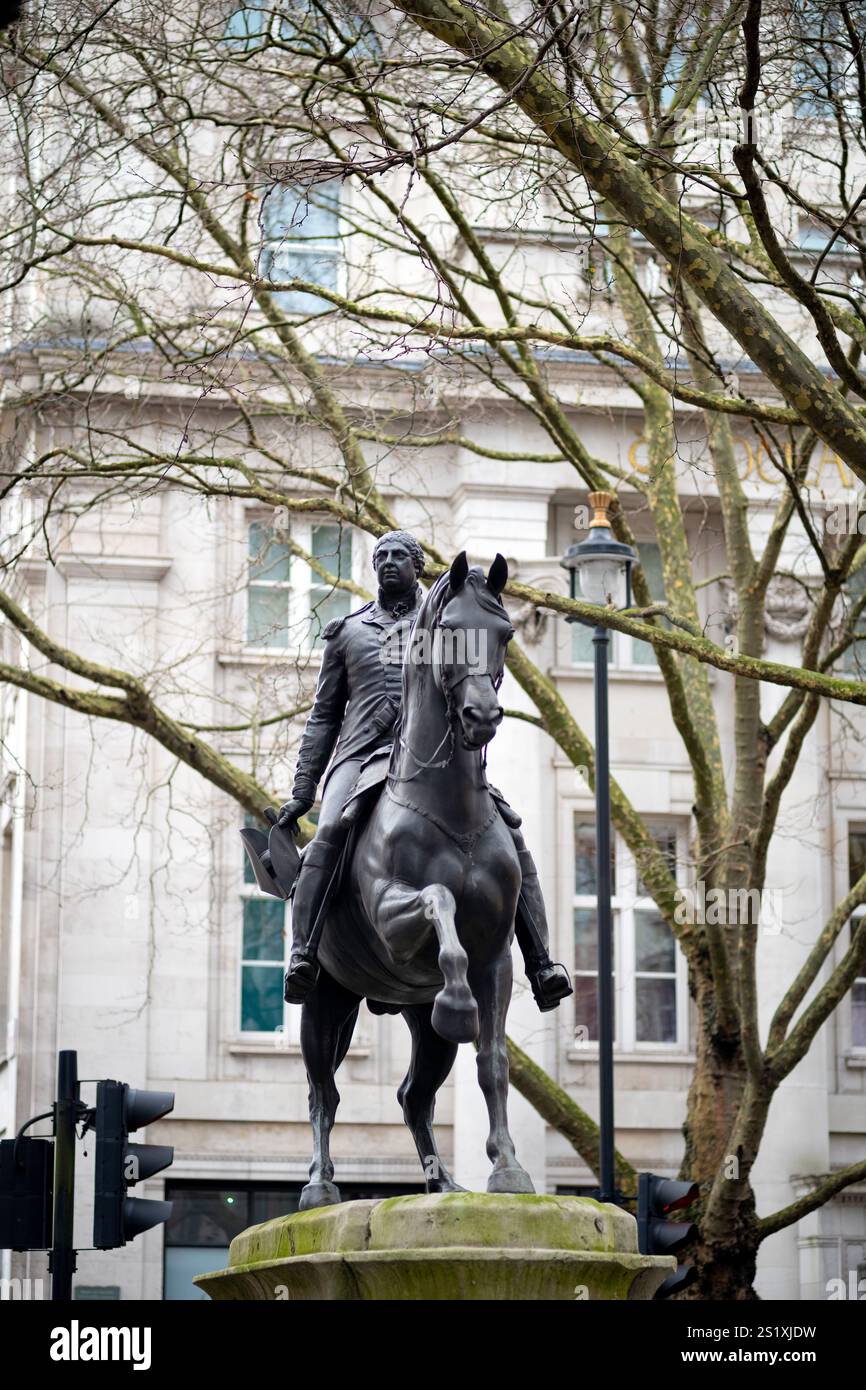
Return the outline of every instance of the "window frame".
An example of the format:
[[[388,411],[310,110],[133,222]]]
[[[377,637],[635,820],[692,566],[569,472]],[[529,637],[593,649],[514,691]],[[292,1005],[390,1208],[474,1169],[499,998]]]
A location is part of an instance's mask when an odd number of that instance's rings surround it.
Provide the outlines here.
[[[637,972],[636,967],[637,943],[636,925],[639,912],[659,913],[651,897],[638,896],[638,867],[621,835],[612,828],[611,841],[614,855],[615,877],[611,899],[615,972],[614,983],[615,1055],[620,1057],[689,1056],[690,1030],[687,961],[675,938],[674,972]],[[637,979],[644,977],[673,978],[675,990],[676,1039],[672,1042],[637,1040]],[[576,907],[597,911],[597,900],[595,895],[575,893],[574,829],[577,818],[594,824],[595,809],[591,804],[569,799],[566,803],[566,843],[570,848],[570,868],[567,876],[568,910],[565,915],[570,935],[569,967],[574,976],[597,979],[597,971],[578,971],[574,968],[574,937],[573,914]],[[673,828],[676,834],[677,884],[685,886],[688,823],[680,816],[658,812],[644,817],[648,827]],[[574,1061],[598,1057],[598,1039],[582,1041],[571,1035],[568,1040],[568,1054]]]
[[[244,590],[243,650],[248,653],[265,654],[277,659],[322,652],[321,629],[315,630],[314,596],[319,602],[334,594],[345,593],[349,612],[353,596],[351,591],[332,588],[328,591],[325,583],[304,557],[313,553],[313,532],[324,525],[336,528],[341,547],[347,539],[349,544],[349,572],[341,578],[354,579],[359,547],[355,543],[355,529],[336,522],[331,517],[310,515],[291,519],[290,525],[282,524],[275,514],[252,510],[245,513],[246,579]],[[249,531],[255,525],[265,525],[287,537],[292,548],[290,556],[290,578],[284,582],[250,579]],[[255,587],[287,590],[287,607],[286,642],[265,644],[248,640],[250,591]]]
[[[328,179],[306,191],[299,185],[277,185],[267,193],[261,215],[260,267],[263,278],[276,280],[296,278],[281,271],[276,262],[280,253],[308,257],[312,261],[328,259],[333,264],[333,283],[318,282],[305,275],[301,277],[345,297],[347,289],[347,274],[346,259],[343,253],[345,190],[342,179]],[[331,301],[306,291],[281,290],[272,292],[273,303],[285,314],[294,318],[318,317],[336,309]],[[310,199],[326,187],[334,190],[334,234],[318,237],[304,235],[302,230],[310,208]],[[267,225],[270,209],[275,209],[285,195],[287,199],[295,194],[295,214],[303,201],[307,203],[307,212],[297,221],[290,219],[286,230],[278,235],[269,235]],[[290,304],[290,299],[301,296],[311,302],[304,304]]]
[[[282,934],[283,948],[282,961],[248,961],[244,953],[245,905],[247,901],[279,901],[263,893],[254,880],[248,880],[246,855],[243,849],[244,859],[239,897],[241,905],[239,926],[234,1017],[235,1022],[234,1035],[240,1041],[250,1043],[270,1043],[276,1050],[281,1046],[300,1044],[300,1008],[282,1000],[282,1022],[275,1030],[244,1029],[242,1013],[244,970],[251,967],[276,968],[280,964],[283,977],[287,968],[291,945],[291,916],[288,904],[283,902],[283,923]]]
[[[866,968],[864,973],[853,980],[847,995],[848,1006],[847,1029],[849,1054],[859,1058],[866,1057],[866,1035],[862,1044],[854,1041],[854,990],[859,985],[866,989]],[[846,859],[845,864],[845,893],[853,886],[851,880],[851,863],[850,850],[852,833],[866,836],[866,821],[853,817],[846,821],[845,834]],[[848,919],[848,930],[847,939],[842,941],[842,950],[847,951],[850,946],[854,925],[866,916],[866,902],[855,908]]]
[[[853,640],[837,660],[836,667],[844,676],[862,679],[866,671],[866,605],[864,605],[855,625],[853,634],[862,634],[861,640]],[[843,581],[840,597],[843,608],[842,623],[847,625],[851,611],[862,596],[866,585],[866,563]]]
[[[322,650],[321,632],[326,624],[319,619],[319,630],[313,633],[314,616],[318,618],[317,605],[331,602],[336,597],[345,597],[345,614],[333,613],[326,620],[331,621],[333,617],[344,616],[351,611],[352,591],[339,589],[334,583],[329,587],[311,565],[305,565],[311,579],[307,588],[309,632],[309,646],[311,650]],[[314,533],[326,526],[337,532],[337,548],[335,553],[338,569],[335,580],[352,579],[355,557],[352,528],[340,524],[332,519],[320,520],[313,518],[309,524],[309,545],[307,551],[313,559],[321,561],[322,557],[314,555]],[[343,547],[348,541],[348,574],[340,573],[343,557]]]
[[[267,0],[243,0],[227,18],[221,41],[249,53],[262,51],[276,40],[279,44],[304,46],[304,40],[295,27],[294,33],[286,31],[292,27],[290,17],[278,14],[278,5]],[[341,18],[344,22],[350,12],[358,22],[351,48],[353,58],[379,59],[382,55],[381,38],[367,15],[348,7]],[[263,22],[257,27],[242,33],[231,31],[232,23],[248,13],[252,15],[261,14]],[[313,61],[319,61],[324,57],[325,43],[320,53],[314,43],[308,42],[309,53],[303,55]],[[315,22],[315,12],[313,6],[307,5],[307,15]],[[322,30],[314,28],[310,31],[317,38],[322,39]],[[323,26],[327,32],[327,22],[321,16]]]
[[[255,578],[252,573],[250,538],[254,527],[265,528],[278,537],[280,532],[291,539],[288,527],[281,526],[273,515],[248,513],[245,518],[246,566],[246,582],[244,592],[245,620],[244,625],[244,648],[252,651],[285,652],[291,649],[289,635],[292,629],[292,616],[294,582],[292,576],[296,558],[289,550],[289,577],[284,580],[274,580]],[[252,590],[286,591],[286,609],[285,642],[255,642],[249,639]]]

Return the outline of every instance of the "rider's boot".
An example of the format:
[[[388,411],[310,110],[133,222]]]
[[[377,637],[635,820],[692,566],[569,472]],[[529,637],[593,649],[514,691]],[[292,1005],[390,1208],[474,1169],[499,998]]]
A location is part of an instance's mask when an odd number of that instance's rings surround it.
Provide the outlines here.
[[[284,998],[289,1003],[303,1003],[317,982],[319,972],[315,945],[311,946],[309,941],[345,841],[346,836],[332,829],[329,833],[319,832],[310,843],[304,853],[292,901],[292,948],[285,980]]]
[[[512,831],[518,851],[523,876],[515,926],[515,935],[523,956],[527,977],[540,1012],[547,1012],[557,1007],[562,1000],[574,992],[565,966],[552,961],[548,953],[549,931],[544,903],[536,866],[519,832]]]

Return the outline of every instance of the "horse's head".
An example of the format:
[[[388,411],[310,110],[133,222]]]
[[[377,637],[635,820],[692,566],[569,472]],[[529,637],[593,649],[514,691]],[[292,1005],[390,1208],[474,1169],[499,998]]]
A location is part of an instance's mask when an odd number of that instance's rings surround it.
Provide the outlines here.
[[[505,558],[498,553],[486,577],[481,567],[469,568],[465,552],[461,552],[453,562],[435,633],[435,667],[436,679],[461,727],[464,746],[473,749],[481,748],[492,739],[503,716],[497,693],[502,679],[508,643],[513,635],[513,628],[499,596],[509,576]]]

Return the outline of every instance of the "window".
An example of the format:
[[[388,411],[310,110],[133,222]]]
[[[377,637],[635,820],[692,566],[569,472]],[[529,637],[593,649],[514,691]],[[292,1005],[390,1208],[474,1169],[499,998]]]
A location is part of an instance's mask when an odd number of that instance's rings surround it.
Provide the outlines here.
[[[681,33],[680,41],[675,42],[666,63],[659,93],[663,109],[670,107],[680,94],[680,89],[683,83],[690,84],[693,80],[701,57],[700,39],[693,25],[689,25],[686,32]],[[706,104],[705,87],[701,87],[691,101],[698,108],[703,108]]]
[[[264,239],[262,261],[262,274],[275,281],[300,279],[333,291],[338,289],[339,263],[339,180],[327,180],[308,190],[291,185],[278,185],[265,200],[263,216]],[[309,291],[284,290],[274,292],[274,300],[286,313],[315,315],[333,307],[325,297]]]
[[[851,1041],[853,1047],[866,1049],[866,972],[853,982],[851,993]],[[866,870],[866,830],[849,829],[849,888],[853,886]],[[855,910],[849,924],[849,930],[852,938],[859,923],[866,914],[866,904]]]
[[[285,966],[285,909],[281,900],[268,897],[257,898],[249,897],[243,901],[243,928],[241,1000],[241,1032],[272,1033],[283,1026],[283,978]]]
[[[276,1048],[299,1041],[300,1008],[284,1003],[283,990],[291,938],[287,905],[281,900],[264,894],[259,890],[247,854],[243,851],[243,879],[241,893],[241,933],[238,1032],[248,1035],[268,1035]],[[261,825],[255,817],[247,816],[244,825],[262,829]]]
[[[597,918],[595,904],[597,881],[597,850],[594,819],[574,816],[574,864],[575,868],[573,921],[574,927],[574,978],[576,1035],[585,1040],[596,1041],[598,1036],[597,991],[598,954],[597,939]],[[610,870],[612,900],[616,894],[616,865],[615,848],[612,841]],[[616,975],[616,930],[614,930],[614,979]],[[613,1031],[616,1037],[616,1018]]]
[[[327,16],[314,0],[292,0],[284,6],[287,12],[281,23],[280,30],[281,38],[295,50],[319,58],[331,52],[338,53],[348,49],[353,60],[360,57],[373,58],[381,56],[381,48],[372,22],[343,0],[329,0]]]
[[[854,632],[863,635],[851,643],[843,654],[842,665],[844,671],[853,675],[858,679],[863,679],[866,674],[866,602],[854,621]],[[854,607],[863,600],[866,583],[866,562],[850,575],[843,586],[843,596],[846,626],[850,619]]]
[[[350,579],[352,564],[352,535],[349,529],[333,523],[320,523],[304,518],[292,521],[291,535],[269,519],[256,519],[248,525],[248,553],[246,643],[251,647],[281,649],[310,647],[321,648],[321,632],[330,620],[347,614],[353,605],[353,594],[336,586],[334,581]]]
[[[600,216],[595,221],[586,250],[586,263],[587,277],[591,291],[610,294],[615,284],[616,267],[613,259],[608,253],[608,244],[605,240],[609,235],[610,228],[608,222]]]
[[[608,663],[618,668],[647,667],[658,667],[654,650],[649,642],[610,631],[608,650]],[[664,586],[659,546],[655,543],[641,542],[638,546],[641,565],[648,583],[653,601],[664,601]],[[574,622],[571,626],[572,640],[572,661],[581,664],[594,662],[593,629],[587,625]],[[578,584],[577,597],[581,596]]]
[[[234,47],[246,51],[251,51],[264,44],[269,31],[272,10],[271,5],[264,0],[249,0],[249,2],[233,12],[229,17],[224,32],[224,39]]]
[[[646,1047],[684,1048],[687,1041],[685,964],[670,928],[658,912],[641,880],[637,864],[619,835],[612,844],[611,871],[615,1008],[615,1037],[626,1053]],[[573,905],[575,1014],[576,1036],[580,1041],[597,1041],[597,927],[596,904],[597,863],[594,819],[583,812],[574,812],[574,855],[575,875]],[[679,858],[679,829],[674,822],[651,823],[650,832],[676,874]]]
[[[311,556],[321,568],[336,579],[346,580],[351,577],[352,547],[351,533],[337,525],[329,524],[320,524],[312,526],[311,545]],[[322,646],[321,634],[324,627],[331,621],[348,613],[350,609],[352,596],[347,590],[336,588],[326,580],[313,568],[310,589],[310,608],[313,646]]]
[[[842,105],[844,96],[850,97],[851,87],[848,77],[854,70],[854,63],[843,21],[834,5],[818,6],[806,5],[800,17],[801,31],[796,40],[797,57],[792,66],[795,115],[805,120],[832,120],[837,103]]]
[[[660,602],[664,600],[665,596],[660,551],[658,545],[651,543],[638,543],[641,564],[653,601]],[[629,648],[630,665],[657,667],[655,652],[651,644],[643,640],[625,638]]]
[[[303,1183],[193,1181],[166,1182],[165,1199],[172,1202],[172,1210],[164,1229],[164,1301],[208,1300],[209,1296],[192,1283],[194,1275],[226,1268],[232,1239],[252,1226],[297,1212]],[[365,1200],[423,1193],[424,1183],[351,1182],[341,1181],[339,1185],[343,1200]]]
[[[842,256],[852,257],[855,253],[843,230],[836,236],[834,227],[809,217],[801,217],[798,222],[797,243],[799,250],[807,254],[811,266],[832,240],[828,255],[834,258]],[[830,214],[835,217],[838,225],[843,222],[843,214]]]
[[[237,1030],[241,1035],[252,1035],[248,1041],[269,1041],[276,1049],[298,1046],[300,1039],[301,1008],[283,1001],[284,977],[291,949],[291,905],[259,891],[246,851],[242,851],[244,860],[241,893],[241,921],[240,976]],[[363,1005],[354,1028],[351,1047],[356,1051],[369,1048],[373,1045],[372,1016]],[[244,825],[262,829],[261,824],[255,817],[246,816]],[[308,818],[315,826],[319,815],[318,805],[308,813]]]
[[[289,46],[293,53],[320,59],[329,55],[350,53],[353,58],[375,58],[381,56],[381,48],[374,28],[370,21],[348,4],[329,4],[327,14],[312,0],[249,0],[229,16],[224,33],[225,40],[233,47],[249,52],[265,46],[272,35],[277,43]]]
[[[286,648],[288,643],[291,559],[291,553],[285,533],[267,521],[257,520],[248,526],[247,643],[252,646]]]
[[[809,218],[801,218],[798,225],[798,245],[801,250],[818,253],[822,251],[829,240],[830,232],[824,225],[816,222]]]

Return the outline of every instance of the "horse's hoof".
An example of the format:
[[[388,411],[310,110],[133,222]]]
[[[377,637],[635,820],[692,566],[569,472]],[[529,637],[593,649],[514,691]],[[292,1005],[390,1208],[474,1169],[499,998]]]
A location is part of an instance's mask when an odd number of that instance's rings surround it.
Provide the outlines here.
[[[341,1203],[341,1197],[338,1187],[334,1183],[327,1181],[308,1183],[302,1190],[299,1203],[299,1210],[304,1211]]]
[[[463,996],[443,990],[435,999],[431,1017],[432,1026],[436,1033],[445,1040],[456,1044],[472,1042],[477,1037],[479,1029],[479,1020],[477,1004],[469,991]]]
[[[535,1194],[535,1187],[528,1173],[520,1167],[516,1166],[497,1170],[492,1173],[488,1181],[487,1188],[488,1193],[529,1194]]]

